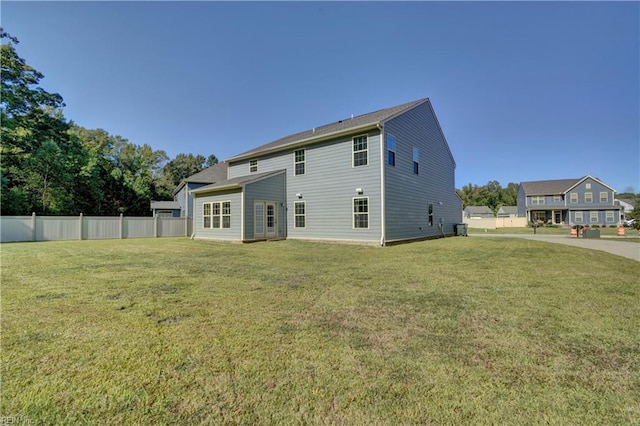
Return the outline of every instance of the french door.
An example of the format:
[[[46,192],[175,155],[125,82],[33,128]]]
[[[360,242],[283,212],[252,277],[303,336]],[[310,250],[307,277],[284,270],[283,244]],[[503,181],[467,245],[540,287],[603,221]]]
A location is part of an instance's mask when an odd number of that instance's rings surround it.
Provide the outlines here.
[[[277,202],[267,201],[254,201],[254,239],[272,239],[277,237]]]

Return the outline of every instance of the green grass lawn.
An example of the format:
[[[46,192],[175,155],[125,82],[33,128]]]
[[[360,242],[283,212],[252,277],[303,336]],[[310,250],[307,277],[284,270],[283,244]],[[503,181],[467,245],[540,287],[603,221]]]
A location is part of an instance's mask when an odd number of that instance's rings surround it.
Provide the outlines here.
[[[457,237],[382,248],[287,241],[239,245],[177,239],[152,239],[2,244],[2,276],[1,311],[2,384],[0,416],[27,419],[33,424],[591,424],[640,424],[640,262],[598,252],[529,240],[463,238]]]

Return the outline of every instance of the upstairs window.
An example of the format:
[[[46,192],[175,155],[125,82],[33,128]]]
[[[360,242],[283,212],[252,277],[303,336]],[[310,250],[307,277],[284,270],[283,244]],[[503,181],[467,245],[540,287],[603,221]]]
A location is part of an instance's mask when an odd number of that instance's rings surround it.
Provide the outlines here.
[[[394,136],[388,133],[387,138],[388,162],[389,167],[390,166],[394,166],[395,168],[396,152],[396,141]]]
[[[418,148],[414,147],[413,150],[413,173],[417,175],[419,174],[419,153]]]
[[[600,204],[601,203],[607,203],[608,201],[608,192],[600,192],[599,197]]]
[[[368,138],[367,134],[362,136],[354,137],[353,140],[353,167],[364,166],[368,165]]]
[[[586,189],[591,189],[591,183],[586,183],[585,186]]]
[[[253,173],[258,171],[258,160],[250,160],[250,172]]]
[[[554,195],[553,197],[553,201],[556,202],[560,202],[562,199],[561,195]]]
[[[545,197],[543,196],[532,196],[531,199],[531,204],[534,205],[544,205],[545,203]]]
[[[294,175],[296,176],[305,174],[305,149],[302,149],[294,151]]]
[[[592,192],[585,192],[584,197],[585,204],[586,203],[593,203],[593,196]]]

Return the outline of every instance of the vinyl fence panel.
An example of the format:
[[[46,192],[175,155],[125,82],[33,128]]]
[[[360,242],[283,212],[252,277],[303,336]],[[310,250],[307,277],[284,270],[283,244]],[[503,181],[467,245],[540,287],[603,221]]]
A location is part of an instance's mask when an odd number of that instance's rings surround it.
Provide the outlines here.
[[[33,216],[0,216],[0,242],[4,243],[11,242],[96,239],[147,238],[189,236],[192,231],[192,218],[187,217],[177,218],[145,217],[114,217],[82,216]]]

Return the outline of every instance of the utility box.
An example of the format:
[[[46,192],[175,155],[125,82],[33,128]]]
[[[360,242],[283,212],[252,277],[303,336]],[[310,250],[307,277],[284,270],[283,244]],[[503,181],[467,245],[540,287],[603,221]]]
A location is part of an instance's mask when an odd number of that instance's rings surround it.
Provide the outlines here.
[[[586,238],[600,238],[600,229],[592,229],[588,228],[590,229],[585,229],[584,232],[583,237]]]
[[[455,235],[458,236],[468,236],[467,229],[467,224],[465,223],[460,223],[455,225]]]

